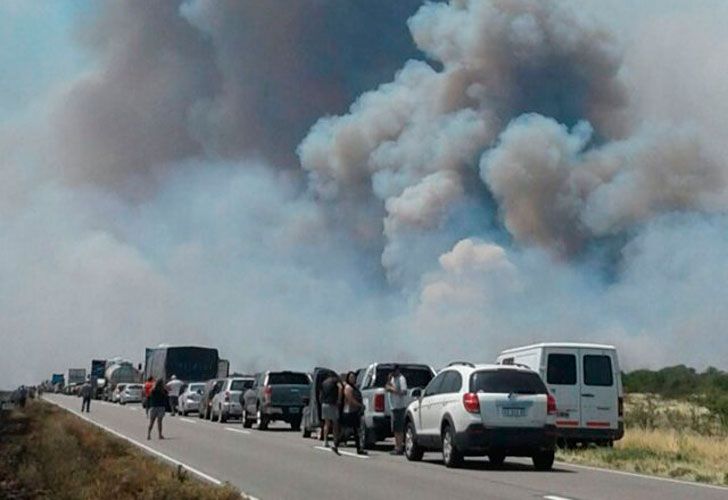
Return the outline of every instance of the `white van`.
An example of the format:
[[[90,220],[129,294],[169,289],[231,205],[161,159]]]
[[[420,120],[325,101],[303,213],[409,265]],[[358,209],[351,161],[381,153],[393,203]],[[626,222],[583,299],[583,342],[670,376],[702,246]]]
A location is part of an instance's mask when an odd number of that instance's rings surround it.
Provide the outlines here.
[[[624,434],[623,417],[623,394],[620,369],[615,346],[594,344],[561,342],[557,343],[543,343],[505,350],[497,357],[497,363],[507,365],[524,365],[539,373],[556,400],[557,410],[556,424],[559,441],[566,445],[593,442],[604,445],[612,445],[614,440],[620,440]]]

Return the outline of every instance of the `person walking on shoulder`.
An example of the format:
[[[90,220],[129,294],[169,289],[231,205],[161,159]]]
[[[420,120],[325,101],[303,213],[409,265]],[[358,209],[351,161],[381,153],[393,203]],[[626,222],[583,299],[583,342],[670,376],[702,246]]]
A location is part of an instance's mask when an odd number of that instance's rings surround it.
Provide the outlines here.
[[[329,432],[333,432],[334,442],[332,450],[338,454],[338,443],[340,427],[339,424],[339,408],[342,400],[343,388],[338,376],[332,374],[325,379],[321,386],[320,400],[321,402],[321,417],[324,422],[323,428],[324,442],[324,446],[328,448]]]
[[[407,383],[405,378],[401,373],[399,365],[394,365],[388,382],[385,387],[389,398],[389,405],[391,409],[391,414],[392,429],[395,439],[395,449],[390,453],[394,455],[403,455],[403,443],[405,412],[407,403],[406,399],[407,391]]]
[[[93,388],[91,382],[87,379],[80,389],[80,394],[82,398],[82,407],[81,412],[84,412],[84,408],[87,413],[91,412],[90,411],[90,404],[93,392]]]
[[[361,417],[364,408],[362,394],[356,386],[356,374],[350,371],[346,376],[343,395],[343,402],[344,400],[342,419],[342,427],[351,428],[354,436],[357,454],[362,455],[367,454],[363,447],[359,430]]]
[[[150,376],[146,381],[143,388],[143,404],[147,417],[149,414],[149,400],[150,394],[155,384],[154,377]]]
[[[151,391],[148,401],[149,411],[149,420],[147,436],[147,440],[151,440],[151,432],[155,422],[157,422],[158,435],[159,439],[164,439],[162,432],[163,424],[162,422],[168,405],[169,405],[169,397],[163,379],[158,379],[155,384],[154,387]]]

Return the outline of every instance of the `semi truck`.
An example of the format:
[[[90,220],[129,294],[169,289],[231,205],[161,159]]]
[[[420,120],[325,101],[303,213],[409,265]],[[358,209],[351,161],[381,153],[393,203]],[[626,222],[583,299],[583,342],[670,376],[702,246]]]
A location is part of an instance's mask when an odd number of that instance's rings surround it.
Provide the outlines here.
[[[187,382],[197,382],[209,380],[218,377],[219,364],[220,360],[217,349],[197,346],[175,346],[159,345],[161,346],[146,349],[145,356],[144,378],[153,377],[158,380],[162,379],[167,381],[174,375],[178,379]]]
[[[104,380],[104,375],[106,368],[106,359],[95,359],[91,361],[90,381],[94,389],[94,399],[99,399],[103,392],[105,383]]]
[[[141,373],[130,361],[118,358],[107,359],[103,380],[103,399],[110,400],[114,390],[118,384],[141,383]]]
[[[79,384],[85,382],[86,378],[86,368],[70,368],[68,371],[68,384]]]

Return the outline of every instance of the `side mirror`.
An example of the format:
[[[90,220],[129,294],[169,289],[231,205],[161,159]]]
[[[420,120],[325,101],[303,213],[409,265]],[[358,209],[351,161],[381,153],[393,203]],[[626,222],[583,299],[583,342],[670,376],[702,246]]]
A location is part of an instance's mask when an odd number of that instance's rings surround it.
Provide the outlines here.
[[[413,398],[420,398],[422,395],[422,389],[418,388],[412,390],[411,394]]]

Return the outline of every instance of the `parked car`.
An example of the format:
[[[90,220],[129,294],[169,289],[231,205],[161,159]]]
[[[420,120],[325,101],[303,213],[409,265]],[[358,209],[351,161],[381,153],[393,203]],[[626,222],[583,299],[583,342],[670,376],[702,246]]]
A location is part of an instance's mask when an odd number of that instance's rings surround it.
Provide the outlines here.
[[[129,403],[140,403],[142,400],[143,386],[140,384],[125,384],[124,388],[120,391],[119,396],[119,403],[122,405]]]
[[[119,403],[120,401],[120,394],[124,389],[126,385],[127,384],[119,383],[121,384],[117,384],[113,391],[109,400],[113,403]]]
[[[243,398],[243,427],[250,428],[255,422],[259,430],[265,430],[271,421],[283,421],[290,424],[293,430],[300,430],[304,400],[309,395],[311,380],[307,373],[287,371],[268,371],[256,375],[253,387],[245,392]]]
[[[466,456],[487,456],[493,465],[501,465],[507,456],[530,456],[537,470],[551,470],[555,453],[555,438],[556,400],[549,392],[537,372],[525,367],[500,365],[475,365],[468,363],[456,363],[442,370],[407,408],[405,424],[405,456],[412,461],[421,460],[425,451],[441,451],[444,464],[448,467],[459,467]]]
[[[391,409],[384,389],[395,363],[375,363],[359,371],[357,383],[361,391],[364,404],[364,411],[361,421],[360,437],[365,448],[370,448],[377,442],[392,436],[391,423]],[[435,372],[432,367],[422,364],[405,364],[399,363],[400,370],[407,383],[409,402],[413,399],[412,394],[415,390],[424,388],[435,376]]]
[[[538,372],[546,383],[547,388],[556,398],[558,402],[556,425],[558,441],[566,446],[592,442],[602,445],[612,445],[613,441],[621,439],[624,433],[623,410],[623,393],[619,363],[616,348],[609,345],[574,343],[542,343],[503,351],[497,358],[497,363],[505,365],[525,365]]]
[[[223,385],[219,392],[213,396],[211,407],[211,420],[216,420],[222,423],[226,422],[231,417],[242,417],[242,408],[241,397],[245,391],[253,387],[255,377],[230,377],[223,380]]]
[[[212,401],[214,397],[222,388],[225,379],[213,379],[206,382],[204,390],[201,395],[199,404],[198,417],[209,420],[211,417]]]
[[[195,383],[190,383],[183,386],[178,401],[178,412],[184,416],[188,415],[190,412],[199,411],[202,395],[205,389],[205,382],[197,382]]]

